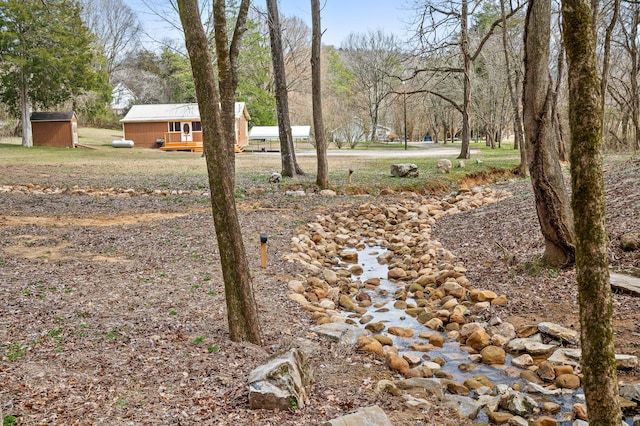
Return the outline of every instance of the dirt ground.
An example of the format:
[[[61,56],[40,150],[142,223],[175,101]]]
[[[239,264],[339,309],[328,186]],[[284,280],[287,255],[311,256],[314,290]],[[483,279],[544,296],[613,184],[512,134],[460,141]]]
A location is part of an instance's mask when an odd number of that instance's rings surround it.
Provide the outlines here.
[[[208,197],[202,193],[158,195],[135,192],[113,195],[10,193],[0,193],[0,405],[5,416],[12,415],[22,425],[166,424],[193,425],[315,425],[371,404],[379,404],[396,425],[464,425],[447,409],[411,410],[397,396],[374,392],[377,381],[394,376],[374,357],[342,349],[308,331],[313,324],[310,316],[287,297],[286,282],[304,272],[296,266],[282,261],[297,227],[310,221],[317,214],[371,201],[369,196],[308,197],[294,198],[277,190],[266,195],[248,195],[238,203],[265,342],[263,347],[228,340],[223,286]],[[435,226],[435,236],[466,265],[472,285],[508,295],[509,304],[496,312],[504,319],[517,316],[579,328],[574,270],[540,269],[535,262],[543,247],[535,213],[530,182],[514,180],[498,184],[515,195],[509,200],[445,218]],[[309,406],[295,412],[249,411],[247,378],[250,371],[270,357],[301,343],[309,355],[315,379]],[[618,243],[622,233],[640,230],[640,161],[634,160],[607,170],[608,229],[611,236],[610,259],[613,270],[640,270],[640,252],[622,252]],[[640,356],[640,298],[619,292],[614,295],[617,351]],[[259,268],[259,235],[269,234],[268,268]],[[638,382],[638,370],[621,374],[621,381]],[[374,200],[381,203],[410,195],[396,194]]]

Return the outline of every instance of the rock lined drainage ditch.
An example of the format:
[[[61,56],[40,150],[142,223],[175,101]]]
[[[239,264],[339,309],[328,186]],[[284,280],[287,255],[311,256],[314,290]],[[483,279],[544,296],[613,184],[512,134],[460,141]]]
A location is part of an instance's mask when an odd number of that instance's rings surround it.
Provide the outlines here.
[[[0,193],[23,194],[46,195],[57,195],[61,194],[70,195],[102,197],[114,197],[119,198],[138,196],[147,196],[154,195],[159,196],[182,195],[186,195],[209,196],[209,190],[152,190],[114,187],[104,188],[81,187],[77,185],[65,187],[50,186],[29,183],[25,185],[0,185]]]
[[[551,323],[507,323],[494,315],[492,306],[508,304],[507,296],[474,287],[465,275],[466,269],[452,253],[431,237],[431,226],[442,217],[504,200],[511,195],[506,191],[479,187],[441,199],[419,199],[388,205],[365,204],[329,215],[322,215],[299,231],[292,241],[292,252],[284,256],[285,260],[297,263],[309,272],[307,278],[288,282],[289,297],[303,306],[318,324],[312,331],[378,356],[399,376],[399,380],[378,382],[376,389],[402,395],[408,406],[429,408],[429,401],[412,397],[408,391],[419,387],[456,411],[462,417],[482,423],[518,425],[588,425],[581,383],[579,336],[575,330]],[[640,398],[640,386],[621,384],[621,401],[625,410],[635,408]],[[618,368],[638,369],[638,360],[635,356],[617,355]],[[640,418],[626,418],[627,424],[640,424]]]

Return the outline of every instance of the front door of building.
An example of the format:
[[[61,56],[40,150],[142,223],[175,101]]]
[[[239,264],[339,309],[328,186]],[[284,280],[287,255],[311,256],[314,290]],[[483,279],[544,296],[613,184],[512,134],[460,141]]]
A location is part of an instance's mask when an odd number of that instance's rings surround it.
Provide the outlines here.
[[[191,122],[182,122],[181,125],[182,132],[181,133],[181,141],[184,142],[192,142],[193,140],[191,125]]]

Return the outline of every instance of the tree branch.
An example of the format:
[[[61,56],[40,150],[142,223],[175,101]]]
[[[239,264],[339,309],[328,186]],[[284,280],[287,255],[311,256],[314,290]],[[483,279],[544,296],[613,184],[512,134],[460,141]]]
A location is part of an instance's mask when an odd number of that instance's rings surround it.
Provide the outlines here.
[[[448,67],[434,67],[432,68],[424,68],[414,69],[412,74],[410,78],[405,79],[398,77],[401,81],[407,81],[417,77],[418,74],[425,72],[451,73],[464,73],[464,68]]]
[[[230,64],[234,88],[235,89],[238,83],[238,79],[237,75],[240,41],[247,28],[246,23],[250,4],[250,0],[242,0],[240,5],[232,38],[229,48],[229,52]]]
[[[405,91],[400,92],[396,91],[389,92],[391,93],[399,95],[405,95],[409,96],[415,94],[424,94],[424,93],[432,95],[444,100],[453,106],[458,112],[462,113],[463,111],[462,107],[455,101],[447,96],[438,92],[428,89],[418,89],[417,90]]]
[[[525,3],[520,4],[508,14],[503,18],[505,19],[501,18],[493,22],[488,31],[482,39],[475,51],[471,56],[471,60],[475,61],[482,49],[484,45],[493,34],[495,30],[503,21],[506,25],[506,22],[524,7]]]

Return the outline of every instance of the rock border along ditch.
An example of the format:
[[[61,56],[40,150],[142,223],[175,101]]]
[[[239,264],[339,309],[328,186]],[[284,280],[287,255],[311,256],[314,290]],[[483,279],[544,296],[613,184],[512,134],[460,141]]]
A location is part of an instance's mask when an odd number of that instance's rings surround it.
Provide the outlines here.
[[[530,324],[510,324],[492,314],[492,306],[508,304],[507,296],[474,287],[465,275],[466,269],[453,254],[431,236],[431,227],[442,217],[502,201],[512,195],[506,190],[477,187],[443,198],[422,198],[382,205],[368,203],[336,213],[323,215],[300,229],[292,241],[292,252],[284,255],[283,260],[297,263],[308,272],[308,276],[288,282],[289,298],[301,304],[318,325],[312,329],[318,334],[328,336],[384,359],[388,368],[401,376],[400,380],[378,382],[378,390],[386,389],[402,393],[399,389],[422,388],[445,404],[454,408],[462,418],[517,425],[578,424],[587,420],[580,384],[580,363],[579,334],[574,330],[550,323]],[[424,326],[424,332],[414,339],[414,329],[387,325],[384,321],[374,322],[368,312],[387,309],[390,303],[405,316],[411,316]],[[359,279],[364,270],[358,263],[358,253],[373,246],[386,249],[377,259],[379,263],[388,265],[388,277]],[[457,359],[462,353],[468,359],[455,365],[466,375],[457,382],[444,368],[450,360],[445,356],[430,356],[429,351],[436,351],[451,342],[459,344]],[[397,289],[387,303],[373,303],[371,294],[386,295],[379,282],[385,278],[396,284]],[[634,384],[620,389],[629,399],[622,398],[624,407],[634,407],[640,391]],[[638,368],[638,360],[635,356],[617,355],[618,368]],[[504,380],[473,373],[478,366],[492,366]],[[404,393],[405,404],[416,407],[429,407],[429,401],[416,399]],[[405,350],[393,344],[396,336],[415,340]]]

